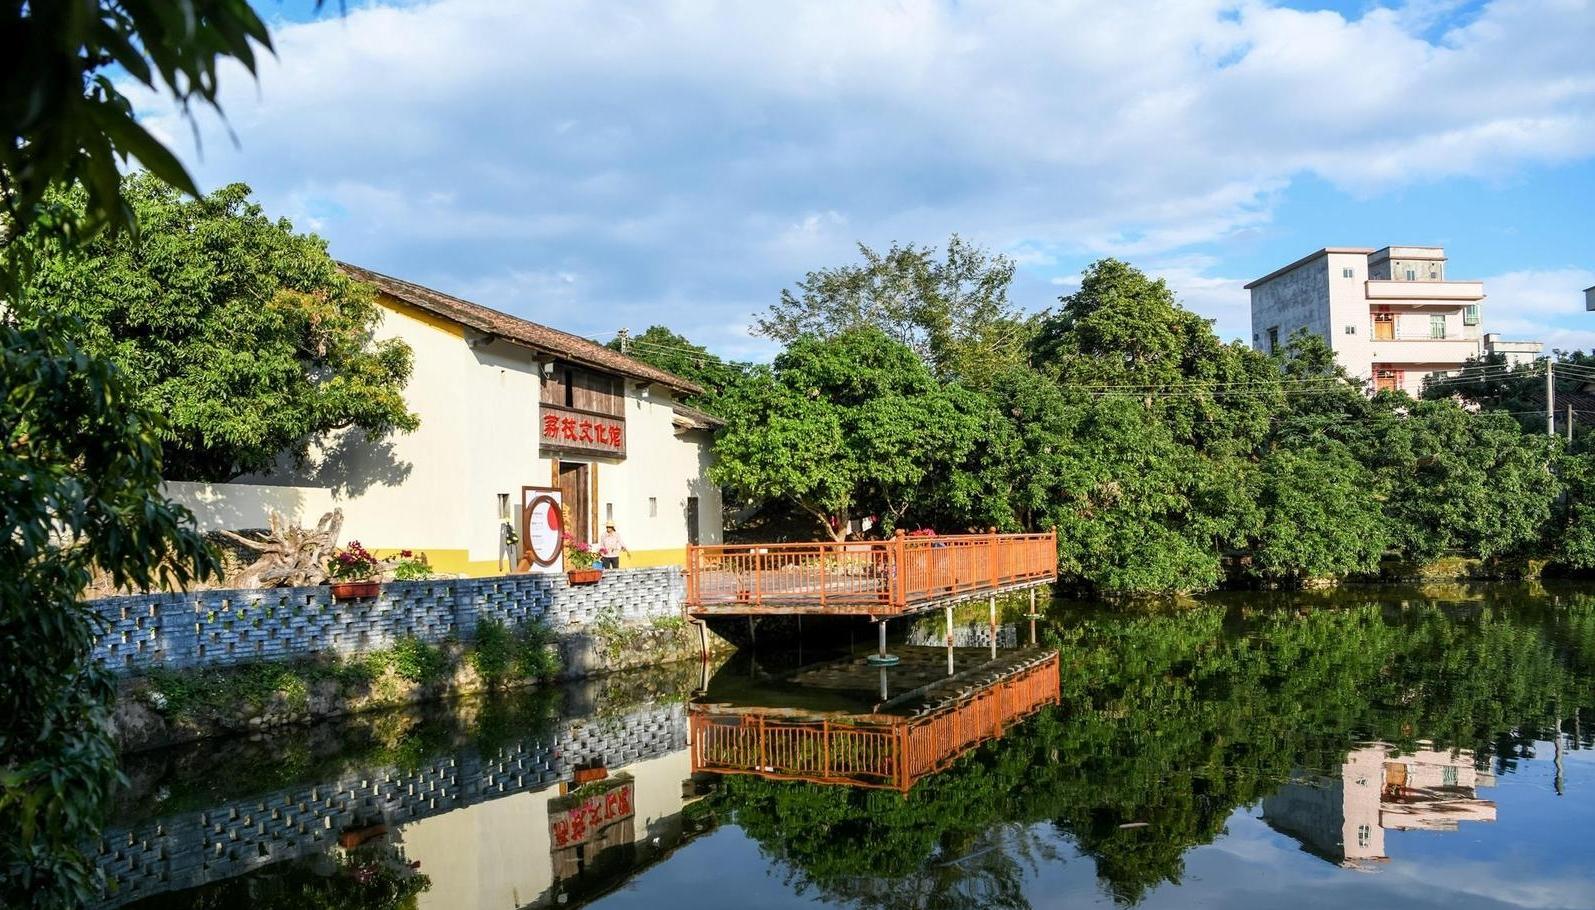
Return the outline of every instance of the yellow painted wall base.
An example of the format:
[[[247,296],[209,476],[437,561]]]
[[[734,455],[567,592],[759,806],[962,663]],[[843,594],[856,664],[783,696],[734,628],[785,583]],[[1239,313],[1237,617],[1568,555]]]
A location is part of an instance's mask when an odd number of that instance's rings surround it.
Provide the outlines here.
[[[514,565],[501,570],[496,560],[487,561],[471,560],[466,549],[423,549],[415,548],[412,552],[423,553],[432,569],[440,575],[475,577],[484,577],[513,573]],[[685,566],[686,548],[639,550],[621,556],[621,568],[640,568],[664,566]],[[372,554],[382,559],[394,558],[404,548],[378,548],[372,550]]]
[[[621,568],[641,568],[673,565],[678,566],[686,566],[686,548],[673,548],[671,549],[643,550],[636,550],[628,554],[622,554],[621,561]]]

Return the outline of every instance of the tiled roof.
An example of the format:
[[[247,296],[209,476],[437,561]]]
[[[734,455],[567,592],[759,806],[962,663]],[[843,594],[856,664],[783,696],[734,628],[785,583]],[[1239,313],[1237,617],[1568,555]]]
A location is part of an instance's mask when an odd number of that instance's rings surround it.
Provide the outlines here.
[[[351,276],[369,284],[407,304],[457,324],[581,365],[659,384],[686,394],[700,393],[702,389],[688,380],[627,356],[589,340],[406,281],[346,263],[339,262],[340,267]]]
[[[674,423],[684,429],[713,430],[725,425],[724,421],[717,417],[701,410],[676,402],[673,406]]]

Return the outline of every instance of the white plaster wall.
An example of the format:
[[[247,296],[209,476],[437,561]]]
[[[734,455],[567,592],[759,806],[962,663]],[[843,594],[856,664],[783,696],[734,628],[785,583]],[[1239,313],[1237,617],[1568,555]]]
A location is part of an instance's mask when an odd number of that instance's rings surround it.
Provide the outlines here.
[[[687,546],[686,504],[689,496],[699,497],[700,542],[708,544],[721,541],[722,514],[719,490],[707,481],[706,472],[712,458],[709,434],[701,431],[676,432],[671,396],[656,385],[645,399],[629,382],[627,391],[628,457],[623,461],[605,460],[599,464],[599,530],[611,514],[624,541],[632,551],[676,550]]]
[[[1366,379],[1372,376],[1372,313],[1365,291],[1369,262],[1366,254],[1341,253],[1328,255],[1331,318],[1333,325],[1330,343],[1341,365],[1352,375]],[[1350,269],[1350,278],[1344,273]]]
[[[197,526],[201,532],[268,527],[269,511],[278,510],[289,522],[300,525],[312,525],[335,506],[331,490],[324,487],[280,486],[240,483],[215,484],[186,482],[168,482],[162,486],[167,498],[187,507],[195,516]]]

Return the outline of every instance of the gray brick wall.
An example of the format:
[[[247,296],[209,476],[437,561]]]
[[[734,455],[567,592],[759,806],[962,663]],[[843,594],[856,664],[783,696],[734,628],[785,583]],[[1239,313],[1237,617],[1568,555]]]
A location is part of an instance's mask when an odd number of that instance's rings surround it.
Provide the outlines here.
[[[144,897],[189,888],[247,873],[260,867],[321,852],[334,845],[344,828],[382,823],[389,827],[522,792],[539,791],[572,778],[575,764],[594,759],[615,770],[639,760],[663,756],[686,748],[686,712],[680,705],[644,706],[615,718],[566,720],[551,735],[523,740],[487,756],[472,750],[437,757],[411,771],[390,767],[363,770],[315,785],[301,786],[106,830],[97,846],[98,864],[117,888],[99,907],[116,907]]]
[[[541,619],[560,632],[578,630],[609,608],[630,622],[681,614],[685,583],[678,567],[608,570],[598,584],[571,586],[563,575],[527,574],[484,578],[387,583],[376,598],[334,602],[327,587],[227,590],[121,596],[89,602],[105,622],[94,656],[118,672],[234,665],[250,661],[298,658],[324,653],[352,654],[387,647],[401,636],[412,635],[433,643],[452,637],[469,641],[481,619],[494,618],[511,625]]]

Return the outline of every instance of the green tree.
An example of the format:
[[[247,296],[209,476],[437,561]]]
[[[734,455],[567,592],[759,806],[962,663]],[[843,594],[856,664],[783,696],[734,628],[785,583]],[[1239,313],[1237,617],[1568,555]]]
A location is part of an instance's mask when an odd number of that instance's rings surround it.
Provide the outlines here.
[[[194,184],[173,155],[139,125],[112,79],[118,73],[171,92],[186,110],[195,102],[215,107],[218,69],[230,59],[253,71],[256,46],[269,47],[265,28],[246,0],[98,0],[94,2],[4,4],[0,15],[0,127],[8,131],[0,146],[0,301],[4,372],[0,484],[6,484],[7,534],[0,546],[0,796],[0,904],[79,907],[97,896],[95,875],[80,851],[95,835],[116,768],[105,717],[111,690],[103,670],[88,659],[94,628],[77,601],[92,563],[123,584],[153,584],[164,573],[177,584],[216,567],[183,512],[160,498],[158,418],[141,410],[115,368],[69,343],[80,327],[39,316],[30,330],[12,324],[29,306],[18,292],[30,274],[32,245],[17,243],[18,237],[50,235],[71,246],[106,226],[133,227],[133,214],[120,195],[120,166],[133,156],[164,181],[192,192]],[[81,218],[48,203],[49,194],[76,185],[86,194]]]
[[[29,330],[0,325],[0,481],[6,534],[0,537],[0,903],[18,906],[76,906],[97,894],[98,870],[81,852],[98,830],[99,816],[117,779],[115,755],[107,730],[112,689],[108,670],[89,658],[97,630],[90,610],[77,600],[96,567],[107,571],[118,586],[180,585],[214,570],[216,562],[184,509],[167,503],[160,494],[160,419],[142,406],[117,369],[73,345],[65,326],[45,322]]]
[[[397,338],[374,343],[370,338],[382,315],[372,290],[342,273],[319,237],[295,233],[287,220],[269,220],[243,184],[232,184],[199,199],[188,200],[150,174],[128,177],[122,190],[140,226],[139,236],[104,235],[70,246],[45,237],[33,255],[34,271],[23,290],[29,313],[73,316],[84,326],[77,339],[86,352],[111,359],[125,374],[141,405],[167,415],[162,463],[168,480],[221,481],[271,468],[283,453],[305,454],[309,445],[333,431],[354,427],[374,439],[418,425],[402,397],[412,362],[410,348]],[[86,200],[78,194],[65,208],[81,213]]]
[[[750,364],[724,360],[663,325],[654,325],[638,336],[612,339],[608,344],[610,348],[691,381],[704,389],[703,394],[689,397],[685,402],[712,414],[719,415],[719,399],[746,376],[752,368]]]
[[[863,326],[873,327],[913,350],[944,378],[959,377],[980,385],[999,369],[1024,362],[1031,324],[1008,299],[1016,263],[953,235],[939,260],[933,247],[894,243],[884,254],[860,243],[861,263],[809,272],[795,290],[783,290],[780,299],[757,323],[759,333],[788,344],[805,335],[832,336]]]
[[[1315,447],[1275,448],[1266,454],[1258,470],[1258,503],[1262,513],[1258,532],[1250,547],[1253,571],[1265,579],[1299,582],[1310,579],[1331,579],[1350,574],[1374,572],[1388,545],[1389,536],[1372,475],[1343,444],[1328,439]]]
[[[716,461],[710,477],[749,498],[790,502],[812,518],[834,539],[842,540],[851,517],[874,514],[891,528],[920,501],[920,485],[943,465],[960,463],[977,443],[981,426],[977,415],[938,381],[914,352],[870,326],[845,331],[832,338],[799,337],[768,368],[755,371],[723,400],[722,415],[727,423],[716,438]]]

